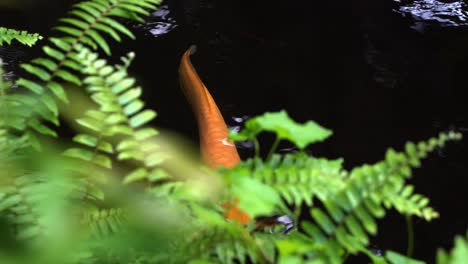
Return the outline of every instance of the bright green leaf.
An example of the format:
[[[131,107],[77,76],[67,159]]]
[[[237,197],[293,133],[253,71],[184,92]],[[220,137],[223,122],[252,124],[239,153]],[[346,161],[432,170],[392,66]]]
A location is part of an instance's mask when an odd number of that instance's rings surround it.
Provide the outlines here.
[[[313,121],[309,121],[304,124],[298,124],[290,118],[284,110],[279,112],[266,113],[260,116],[255,117],[248,120],[245,125],[245,128],[238,133],[231,133],[231,138],[235,140],[240,140],[253,139],[259,132],[266,131],[275,133],[279,139],[291,141],[294,144],[301,149],[305,148],[308,145],[317,142],[322,141],[331,135],[333,132],[322,127]]]
[[[147,123],[156,117],[156,112],[151,110],[146,110],[136,115],[130,119],[130,126],[134,128],[138,127]]]
[[[16,83],[19,85],[24,87],[30,90],[35,93],[40,94],[43,92],[43,87],[40,85],[36,83],[26,79],[22,78],[20,78]]]
[[[124,184],[126,184],[137,181],[145,179],[148,174],[148,172],[147,170],[143,168],[140,168],[133,171],[126,176],[125,177],[123,181]]]
[[[67,71],[63,70],[60,70],[55,73],[56,75],[57,76],[66,81],[70,82],[79,86],[81,85],[81,83],[80,79],[76,76]]]
[[[230,175],[230,180],[232,183],[232,195],[239,199],[238,207],[249,214],[252,217],[263,215],[270,215],[275,212],[276,209],[280,208],[282,202],[279,195],[272,187],[245,175]]]
[[[410,258],[393,251],[386,251],[385,256],[386,259],[392,264],[425,264],[425,262]]]

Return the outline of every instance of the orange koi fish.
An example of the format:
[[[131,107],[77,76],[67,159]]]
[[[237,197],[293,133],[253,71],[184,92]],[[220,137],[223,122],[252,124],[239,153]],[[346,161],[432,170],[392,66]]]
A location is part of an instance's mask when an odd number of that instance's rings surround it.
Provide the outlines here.
[[[179,68],[179,74],[180,86],[194,113],[197,120],[201,154],[203,162],[211,168],[215,168],[219,166],[232,167],[240,162],[240,157],[234,144],[228,140],[228,129],[223,117],[213,98],[201,80],[191,62],[190,57],[196,50],[196,46],[192,46],[183,54]],[[251,220],[250,216],[241,210],[234,204],[239,201],[235,199],[234,203],[226,203],[222,205],[226,209],[225,217],[243,224],[247,223]]]
[[[183,55],[179,68],[179,78],[181,87],[184,94],[192,108],[198,123],[200,146],[202,158],[207,165],[213,168],[218,166],[231,167],[240,162],[240,157],[234,144],[227,140],[228,136],[228,129],[217,105],[213,98],[199,77],[190,60],[190,56],[195,52],[195,46],[191,46]]]

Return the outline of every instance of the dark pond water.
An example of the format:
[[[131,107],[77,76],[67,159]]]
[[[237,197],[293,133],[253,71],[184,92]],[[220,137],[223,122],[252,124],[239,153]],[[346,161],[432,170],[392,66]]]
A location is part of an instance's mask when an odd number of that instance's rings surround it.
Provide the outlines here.
[[[422,140],[448,129],[455,129],[468,135],[468,106],[467,102],[468,74],[468,7],[463,1],[407,0],[309,1],[291,2],[283,1],[209,0],[167,0],[159,11],[155,12],[146,25],[134,25],[139,40],[114,47],[115,58],[129,51],[136,51],[137,57],[132,70],[145,88],[144,96],[149,106],[157,110],[159,115],[155,125],[175,130],[197,142],[196,124],[178,86],[177,68],[181,53],[193,43],[199,47],[192,59],[200,75],[220,106],[229,126],[239,126],[246,117],[269,111],[284,109],[297,121],[312,119],[333,130],[335,134],[328,141],[309,148],[312,153],[332,158],[344,157],[347,168],[381,159],[387,147],[401,148],[406,140]],[[428,223],[416,219],[416,239],[415,256],[433,264],[436,247],[451,247],[454,234],[465,233],[468,227],[467,187],[468,183],[468,147],[466,140],[443,149],[430,157],[416,173],[413,181],[418,191],[432,198],[432,204],[441,214],[441,219]],[[48,35],[48,30],[73,1],[32,1],[24,0],[15,8],[6,8],[0,4],[0,25],[30,30]],[[389,216],[380,226],[379,233],[372,241],[376,248],[384,250],[390,248],[404,253],[406,245],[405,223],[402,217],[390,212]],[[27,60],[29,51],[17,46],[19,52],[9,53],[12,70],[16,61]],[[247,143],[241,152],[245,156],[250,155],[250,147]],[[268,145],[272,138],[264,137],[262,143]],[[291,146],[285,144],[280,147],[288,151]]]

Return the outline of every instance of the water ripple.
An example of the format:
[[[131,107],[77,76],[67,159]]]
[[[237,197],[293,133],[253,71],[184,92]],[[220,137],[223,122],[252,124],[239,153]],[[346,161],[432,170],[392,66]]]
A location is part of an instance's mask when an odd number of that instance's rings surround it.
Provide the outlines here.
[[[167,34],[171,31],[178,26],[177,21],[173,18],[170,10],[168,5],[163,5],[157,8],[159,9],[151,14],[151,15],[147,20],[145,24],[140,24],[135,27],[142,29],[147,33],[155,37],[160,37]]]
[[[228,125],[228,128],[233,131],[235,132],[239,132],[241,129],[246,120],[250,117],[246,115],[242,115],[244,116],[232,116],[231,119],[237,124],[233,125]],[[248,149],[253,150],[254,146],[253,142],[251,141],[236,141],[235,144],[237,149]]]
[[[442,27],[459,27],[468,25],[468,5],[462,1],[457,1],[445,2],[434,0],[421,0],[409,1],[395,0],[393,1],[399,3],[399,6],[392,11],[399,13],[405,17],[410,16],[414,19],[414,24],[410,27],[419,32],[424,32],[426,27],[435,24]]]

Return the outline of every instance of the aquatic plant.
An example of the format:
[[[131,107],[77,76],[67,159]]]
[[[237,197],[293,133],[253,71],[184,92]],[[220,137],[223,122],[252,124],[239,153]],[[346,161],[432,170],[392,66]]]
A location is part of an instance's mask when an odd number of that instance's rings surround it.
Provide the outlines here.
[[[159,4],[160,0],[91,0],[78,3],[54,30],[59,36],[49,37],[43,47],[44,55],[22,66],[26,73],[17,80],[18,90],[0,78],[0,248],[3,263],[326,263],[343,263],[350,254],[365,254],[375,263],[420,263],[389,249],[382,257],[369,249],[370,237],[377,234],[377,220],[385,216],[386,210],[393,209],[408,218],[416,216],[430,221],[439,215],[429,206],[429,198],[414,192],[414,186],[406,183],[423,158],[449,141],[462,139],[459,133],[449,132],[416,144],[408,142],[400,153],[390,148],[382,161],[346,170],[342,167],[343,159],[334,160],[307,155],[304,149],[309,145],[326,139],[332,132],[312,121],[302,124],[295,123],[284,111],[266,114],[247,120],[244,129],[231,135],[232,140],[253,140],[258,154],[232,168],[209,169],[191,159],[189,147],[149,126],[156,115],[155,111],[143,108],[142,89],[128,72],[135,54],[131,53],[123,57],[121,65],[110,65],[104,57],[112,53],[104,34],[120,43],[122,36],[135,37],[119,20],[124,19],[139,21]],[[254,218],[247,226],[225,219],[222,203],[233,200],[238,207]],[[258,135],[266,132],[274,133],[277,138],[265,160],[260,157]],[[59,116],[78,132],[70,142],[55,130],[60,127]],[[298,152],[284,155],[274,154],[280,140],[287,140],[299,148]],[[438,263],[458,263],[461,253],[438,253]],[[292,228],[290,222],[278,221],[280,215],[289,215],[297,225]],[[456,242],[455,252],[466,252],[466,242]],[[78,94],[66,86],[78,86],[84,93]]]

